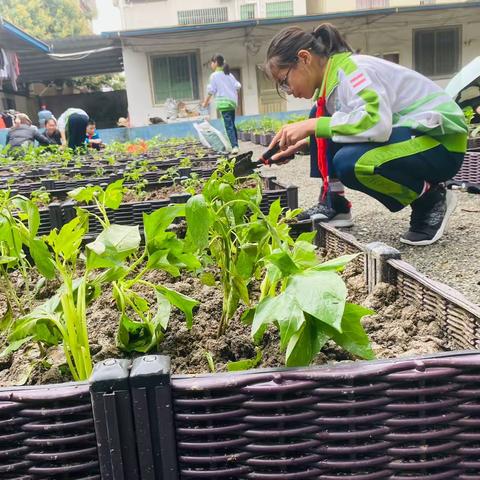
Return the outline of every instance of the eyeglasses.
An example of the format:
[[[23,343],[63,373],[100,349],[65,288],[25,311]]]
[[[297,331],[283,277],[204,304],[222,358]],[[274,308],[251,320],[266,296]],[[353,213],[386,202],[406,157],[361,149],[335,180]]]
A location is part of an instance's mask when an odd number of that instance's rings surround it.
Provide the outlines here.
[[[286,94],[290,94],[292,93],[291,86],[290,88],[288,77],[291,71],[294,67],[295,66],[298,59],[298,57],[295,61],[295,63],[291,65],[286,74],[284,78],[278,85],[279,89]]]

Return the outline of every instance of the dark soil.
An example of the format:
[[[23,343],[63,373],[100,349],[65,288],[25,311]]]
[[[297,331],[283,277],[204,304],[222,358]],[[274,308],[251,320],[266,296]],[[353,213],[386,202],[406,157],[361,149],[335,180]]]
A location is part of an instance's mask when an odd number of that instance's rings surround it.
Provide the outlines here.
[[[231,322],[225,335],[217,339],[218,323],[221,315],[222,295],[218,287],[205,286],[196,278],[184,276],[178,279],[173,279],[163,272],[151,272],[148,280],[171,287],[200,301],[200,305],[195,313],[193,328],[188,330],[182,313],[173,309],[168,330],[158,349],[159,353],[171,356],[173,373],[191,374],[208,372],[207,352],[213,357],[216,372],[226,371],[227,362],[256,357],[256,347],[250,337],[250,328],[240,322],[241,308]],[[361,265],[351,264],[343,274],[349,290],[349,300],[375,310],[375,314],[364,318],[363,323],[371,339],[374,351],[379,359],[408,355],[430,354],[448,349],[448,343],[440,322],[417,308],[398,299],[395,287],[385,284],[378,285],[373,293],[368,294],[364,283]],[[48,349],[46,361],[40,362],[41,356],[37,346],[29,346],[6,358],[0,358],[0,386],[24,384],[51,383],[71,380],[65,369],[63,353],[59,347]],[[127,356],[116,348],[115,343],[119,315],[108,288],[88,309],[89,328],[93,361],[97,362],[110,357],[124,357]],[[279,338],[275,328],[267,330],[261,346],[263,354],[259,367],[277,367],[283,365],[284,357],[279,348]],[[315,360],[315,364],[354,359],[334,345],[328,344]],[[0,316],[5,310],[5,299],[0,301]],[[146,296],[153,301],[150,292],[141,292]],[[258,295],[253,288],[252,301]],[[53,289],[51,284],[44,287]]]
[[[169,187],[161,187],[161,188],[149,191],[145,190],[137,192],[133,189],[129,189],[125,192],[122,203],[128,203],[141,201],[164,200],[168,199],[172,194],[185,193],[185,188],[180,184],[175,184]]]

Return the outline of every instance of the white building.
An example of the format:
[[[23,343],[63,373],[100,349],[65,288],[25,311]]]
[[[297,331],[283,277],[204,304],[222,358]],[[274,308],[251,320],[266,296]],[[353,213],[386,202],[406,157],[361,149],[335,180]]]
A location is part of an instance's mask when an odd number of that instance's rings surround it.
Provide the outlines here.
[[[280,1],[258,0],[202,0],[200,10],[197,2],[166,0],[118,0],[122,18],[123,30],[109,35],[121,36],[130,116],[133,126],[146,125],[149,117],[165,115],[164,100],[170,97],[183,100],[188,104],[197,105],[204,96],[210,73],[209,60],[214,53],[222,53],[243,86],[238,113],[251,114],[310,108],[311,102],[290,97],[286,100],[279,97],[274,86],[264,76],[259,67],[263,64],[269,40],[283,27],[294,24],[310,30],[320,23],[327,21],[335,24],[347,37],[352,46],[363,53],[382,56],[424,73],[443,85],[464,65],[480,54],[480,1],[450,3],[442,1],[346,0],[339,1],[321,0],[294,0]]]

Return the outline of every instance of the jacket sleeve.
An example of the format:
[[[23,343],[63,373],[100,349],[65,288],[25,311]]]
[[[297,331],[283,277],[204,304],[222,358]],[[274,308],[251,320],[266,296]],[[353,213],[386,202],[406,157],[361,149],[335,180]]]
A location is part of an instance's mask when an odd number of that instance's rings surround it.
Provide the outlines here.
[[[34,135],[35,140],[41,145],[44,146],[50,145],[52,143],[49,138],[48,138],[42,134],[37,130]]]
[[[232,77],[234,81],[234,85],[236,90],[240,90],[242,87],[241,83],[236,79],[234,75],[230,74]]]
[[[210,77],[208,86],[207,87],[207,93],[210,95],[215,95],[217,92],[217,88],[214,74],[213,73]]]
[[[393,116],[389,98],[384,87],[378,78],[375,72],[358,69],[348,76],[340,72],[340,81],[335,93],[338,102],[336,112],[330,117],[322,117],[318,119],[316,126],[316,137],[329,138],[338,143],[385,142],[390,138],[392,132]]]
[[[57,128],[61,131],[65,131],[66,127],[67,120],[68,110],[64,112],[63,112],[61,116],[58,119],[57,124]]]

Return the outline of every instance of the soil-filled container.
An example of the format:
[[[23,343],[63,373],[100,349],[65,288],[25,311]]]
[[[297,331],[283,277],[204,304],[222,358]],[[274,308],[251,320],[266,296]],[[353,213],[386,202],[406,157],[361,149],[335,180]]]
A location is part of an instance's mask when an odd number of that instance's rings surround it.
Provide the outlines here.
[[[250,133],[245,132],[241,130],[239,130],[238,133],[238,139],[242,141],[243,142],[248,142],[250,139]]]
[[[178,195],[172,198],[171,196],[164,199],[123,203],[116,210],[106,209],[111,223],[122,225],[137,225],[141,226],[143,223],[143,213],[150,213],[171,203],[178,203]],[[276,177],[266,177],[264,180],[264,187],[262,200],[260,207],[264,213],[268,213],[270,206],[275,200],[279,199],[282,207],[290,209],[294,209],[298,208],[298,187],[294,186],[286,186],[276,181]],[[76,202],[69,200],[60,204],[51,204],[49,208],[41,211],[42,219],[40,234],[48,234],[50,230],[56,227],[60,228],[71,220],[76,216]],[[89,235],[95,235],[101,232],[102,228],[95,216],[90,216]],[[101,214],[95,206],[90,205],[83,208],[97,215]],[[156,185],[156,187],[173,185],[173,181],[166,181]]]
[[[263,146],[269,146],[273,139],[275,134],[271,132],[269,132],[260,135],[260,141],[259,143]]]
[[[359,362],[300,369],[270,369],[233,373],[170,377],[165,357],[153,356],[136,359],[130,373],[124,367],[122,374],[100,375],[97,367],[90,389],[83,383],[0,389],[0,442],[2,449],[0,472],[4,479],[59,479],[148,478],[149,472],[157,472],[152,478],[179,479],[274,479],[369,479],[384,480],[411,479],[477,479],[480,466],[479,428],[480,358],[479,352],[454,352],[445,355],[367,362]],[[109,370],[114,361],[105,361]],[[141,361],[149,367],[137,367]]]
[[[251,136],[251,141],[256,144],[260,144],[261,138],[261,134],[259,133],[252,133]]]
[[[454,178],[453,181],[457,184],[461,184],[463,183],[476,185],[480,187],[480,152],[467,151],[464,161],[460,170]]]
[[[156,355],[129,360],[106,360],[96,365],[89,391],[86,383],[0,388],[0,479],[92,480],[109,479],[323,479],[374,480],[426,479],[471,480],[477,478],[480,467],[480,354],[477,350],[367,362],[344,362],[307,368],[282,368],[218,374],[170,375],[168,357]],[[400,296],[435,315],[448,333],[450,349],[478,348],[480,311],[437,282],[430,281],[396,257],[393,250],[373,244],[363,246],[352,237],[325,225],[318,225],[318,244],[329,255],[357,253],[369,285],[387,282],[397,286]],[[187,347],[185,355],[196,353]]]
[[[468,150],[478,148],[480,148],[480,137],[475,137],[477,138],[469,138],[467,144],[467,146]]]

